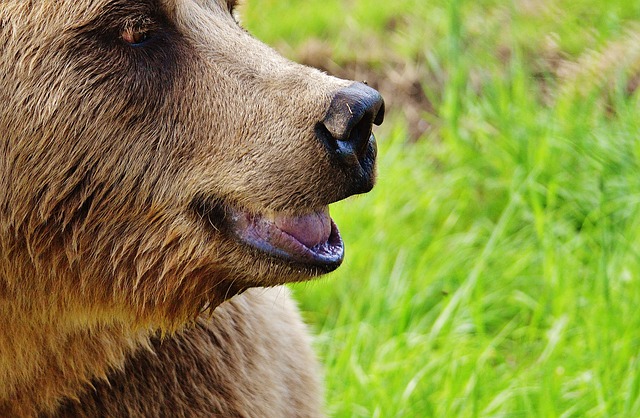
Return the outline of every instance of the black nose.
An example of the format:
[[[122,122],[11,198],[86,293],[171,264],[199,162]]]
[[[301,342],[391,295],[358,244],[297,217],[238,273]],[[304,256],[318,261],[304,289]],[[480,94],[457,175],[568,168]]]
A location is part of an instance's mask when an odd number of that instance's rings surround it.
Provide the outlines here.
[[[355,83],[336,92],[331,102],[328,110],[320,125],[320,130],[326,130],[325,135],[321,135],[329,148],[334,150],[347,164],[372,165],[373,161],[367,163],[366,159],[375,159],[376,148],[375,139],[372,134],[373,124],[380,125],[384,118],[384,101],[379,93],[375,90],[362,83]]]

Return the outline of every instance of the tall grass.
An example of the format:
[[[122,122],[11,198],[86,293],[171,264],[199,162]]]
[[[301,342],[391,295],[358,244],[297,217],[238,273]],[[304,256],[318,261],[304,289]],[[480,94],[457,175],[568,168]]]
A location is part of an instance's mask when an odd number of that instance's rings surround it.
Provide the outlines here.
[[[394,9],[386,2],[293,2],[288,9],[269,9],[273,2],[252,0],[247,3],[248,25],[273,44],[287,40],[296,47],[308,36],[335,36],[341,45],[347,32],[362,30],[361,18],[393,47],[393,54],[420,61],[425,73],[424,87],[434,106],[434,114],[424,116],[434,125],[422,139],[410,143],[403,115],[394,112],[378,132],[380,150],[378,186],[371,193],[331,207],[348,247],[345,265],[327,278],[293,287],[307,318],[317,333],[317,349],[325,366],[328,412],[337,417],[640,417],[640,112],[637,94],[629,93],[627,75],[622,67],[612,83],[602,83],[599,74],[579,78],[580,82],[554,75],[547,40],[555,40],[552,53],[567,61],[577,61],[592,50],[603,52],[634,28],[633,21],[640,16],[640,5],[626,1],[600,2],[589,0],[534,3],[460,0],[424,2],[399,1]],[[402,17],[406,25],[392,34],[385,33],[385,16]],[[310,21],[301,29],[292,24],[300,14]]]

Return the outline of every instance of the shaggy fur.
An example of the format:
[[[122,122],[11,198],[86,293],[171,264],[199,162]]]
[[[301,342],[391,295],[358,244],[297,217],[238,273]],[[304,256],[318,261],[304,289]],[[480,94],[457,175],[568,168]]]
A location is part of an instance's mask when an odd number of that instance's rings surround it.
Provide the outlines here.
[[[324,271],[280,262],[241,245],[212,222],[218,208],[231,205],[255,213],[283,212],[304,214],[352,194],[349,171],[333,163],[314,134],[314,125],[321,120],[335,91],[351,83],[287,61],[246,33],[232,17],[233,2],[214,0],[3,0],[0,6],[0,316],[0,416],[251,416],[256,417],[319,416],[320,395],[315,362],[297,311],[284,288],[251,290],[224,302],[247,289],[309,279]],[[124,41],[131,32],[140,35],[141,45]]]

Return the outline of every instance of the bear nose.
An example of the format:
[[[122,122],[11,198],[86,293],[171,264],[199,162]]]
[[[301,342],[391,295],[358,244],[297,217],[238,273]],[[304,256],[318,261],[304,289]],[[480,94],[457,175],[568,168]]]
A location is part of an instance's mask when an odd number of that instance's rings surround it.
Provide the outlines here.
[[[384,101],[379,93],[375,90],[362,83],[355,83],[336,92],[321,123],[329,135],[323,135],[324,139],[328,144],[329,148],[332,149],[348,163],[354,162],[354,158],[362,165],[363,159],[367,158],[371,146],[372,158],[375,158],[375,139],[372,134],[373,124],[380,125],[384,118]]]

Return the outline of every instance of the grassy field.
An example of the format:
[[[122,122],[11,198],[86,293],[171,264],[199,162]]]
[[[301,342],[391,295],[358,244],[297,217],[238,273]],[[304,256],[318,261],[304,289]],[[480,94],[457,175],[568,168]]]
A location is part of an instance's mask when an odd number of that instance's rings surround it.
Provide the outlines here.
[[[344,77],[366,78],[384,92],[390,105],[387,123],[377,130],[380,148],[379,183],[372,193],[333,206],[332,211],[348,246],[345,265],[327,278],[293,287],[306,317],[317,335],[317,349],[325,366],[328,414],[337,417],[640,417],[640,107],[636,90],[640,81],[640,2],[621,0],[511,0],[351,0],[247,0],[243,7],[244,22],[254,34],[289,56],[336,72]]]

